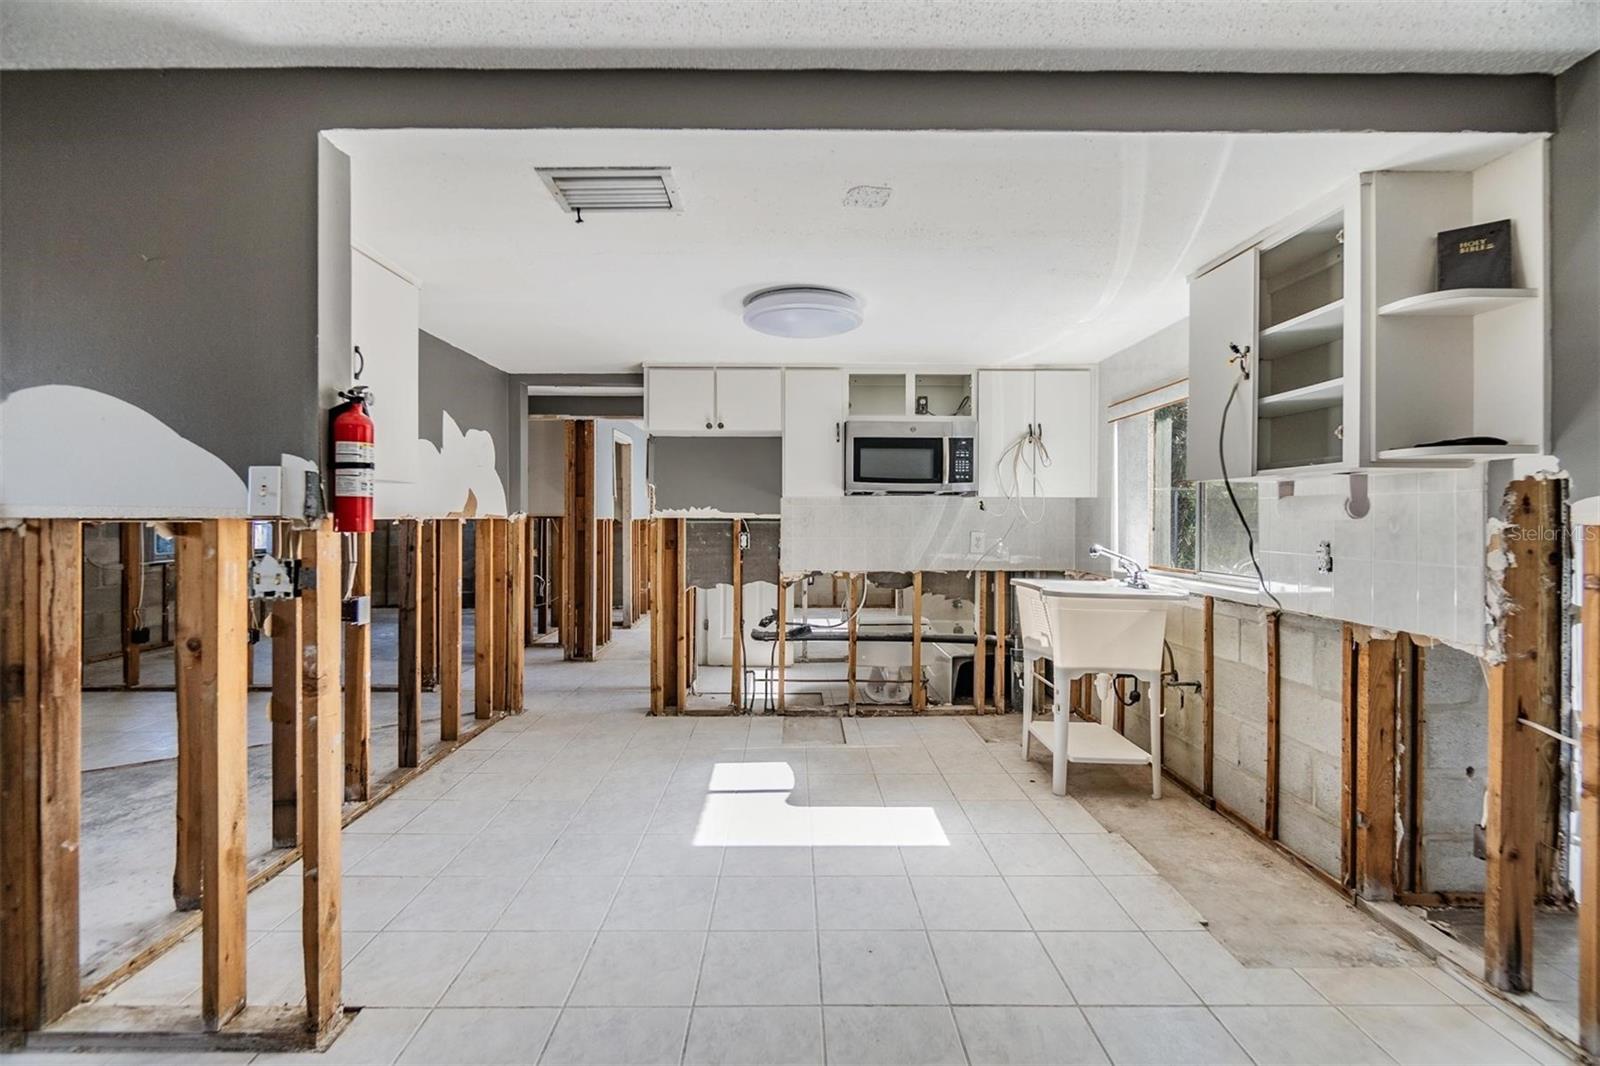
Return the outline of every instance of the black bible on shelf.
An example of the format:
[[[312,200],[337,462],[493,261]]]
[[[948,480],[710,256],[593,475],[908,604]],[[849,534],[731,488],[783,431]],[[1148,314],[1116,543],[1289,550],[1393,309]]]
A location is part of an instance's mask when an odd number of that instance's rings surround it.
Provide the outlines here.
[[[1472,288],[1512,288],[1511,221],[1507,219],[1441,232],[1437,236],[1438,290]]]

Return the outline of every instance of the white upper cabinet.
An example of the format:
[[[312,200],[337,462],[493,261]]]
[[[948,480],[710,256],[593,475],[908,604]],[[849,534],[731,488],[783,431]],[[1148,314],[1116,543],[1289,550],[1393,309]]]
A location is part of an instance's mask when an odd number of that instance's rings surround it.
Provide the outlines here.
[[[1188,473],[1192,480],[1220,479],[1221,410],[1239,375],[1228,363],[1230,343],[1251,346],[1251,379],[1241,382],[1227,421],[1225,446],[1229,476],[1275,477],[1393,467],[1451,466],[1547,449],[1548,327],[1547,144],[1530,143],[1472,171],[1373,172],[1352,180],[1342,194],[1263,237],[1257,244],[1192,279],[1190,287]],[[1511,223],[1511,273],[1493,288],[1438,290],[1438,246],[1440,233],[1506,219]]]
[[[713,367],[649,367],[646,371],[646,416],[649,432],[659,435],[776,435],[782,432],[783,402],[783,372],[780,368]]]
[[[979,495],[1029,498],[1095,496],[1096,489],[1095,379],[1091,369],[989,370],[978,373]],[[1042,444],[1042,449],[1027,442],[1031,436]]]
[[[718,368],[716,372],[717,400],[716,430],[745,435],[775,434],[781,432],[783,425],[783,370],[776,368]]]
[[[843,495],[844,480],[843,423],[846,416],[846,379],[843,371],[831,368],[792,368],[784,372],[783,451],[783,495],[787,497],[835,497]]]
[[[714,431],[717,413],[716,372],[713,368],[686,367],[648,368],[646,376],[647,420],[649,431],[658,434],[675,434]]]
[[[1034,418],[1037,434],[1049,459],[1049,465],[1040,464],[1037,474],[1037,495],[1044,497],[1091,497],[1097,494],[1096,458],[1095,383],[1094,373],[1086,368],[1034,371]]]
[[[1192,280],[1190,288],[1187,476],[1194,481],[1214,480],[1222,478],[1222,461],[1217,450],[1223,410],[1236,380],[1240,385],[1229,409],[1224,442],[1229,477],[1250,476],[1255,471],[1254,379],[1240,380],[1236,366],[1230,363],[1230,345],[1256,348],[1257,251],[1251,248]]]
[[[411,483],[417,479],[417,445],[419,421],[419,291],[415,283],[357,249],[351,249],[351,341],[361,354],[352,356],[354,369],[361,371],[360,383],[372,389],[375,402],[369,411],[375,426],[375,481]]]

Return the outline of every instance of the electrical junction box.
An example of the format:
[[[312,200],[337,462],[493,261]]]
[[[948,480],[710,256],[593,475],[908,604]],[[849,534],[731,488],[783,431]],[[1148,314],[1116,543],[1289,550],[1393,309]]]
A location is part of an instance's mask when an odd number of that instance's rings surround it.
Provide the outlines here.
[[[291,455],[282,455],[280,466],[252,466],[248,468],[248,488],[247,513],[249,517],[262,519],[283,518],[312,523],[324,514],[319,473],[315,464]]]

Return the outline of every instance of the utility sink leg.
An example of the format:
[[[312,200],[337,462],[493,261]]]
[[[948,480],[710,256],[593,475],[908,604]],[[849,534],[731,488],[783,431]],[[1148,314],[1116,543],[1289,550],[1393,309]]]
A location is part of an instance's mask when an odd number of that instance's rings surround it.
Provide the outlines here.
[[[1063,694],[1070,687],[1058,676],[1053,689],[1053,706],[1054,710],[1052,768],[1052,793],[1059,796],[1065,796],[1068,770],[1068,729],[1070,713]]]

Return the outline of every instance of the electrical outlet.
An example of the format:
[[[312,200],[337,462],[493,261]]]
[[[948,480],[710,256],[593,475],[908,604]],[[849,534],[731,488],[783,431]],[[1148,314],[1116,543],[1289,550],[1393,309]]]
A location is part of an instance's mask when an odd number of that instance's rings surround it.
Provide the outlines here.
[[[969,552],[973,554],[982,554],[986,548],[986,535],[981,531],[972,531],[969,535]]]
[[[1321,573],[1331,573],[1333,569],[1333,559],[1331,541],[1323,540],[1318,543],[1316,554],[1316,572]]]

